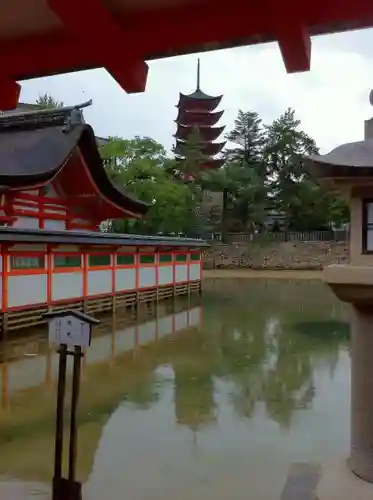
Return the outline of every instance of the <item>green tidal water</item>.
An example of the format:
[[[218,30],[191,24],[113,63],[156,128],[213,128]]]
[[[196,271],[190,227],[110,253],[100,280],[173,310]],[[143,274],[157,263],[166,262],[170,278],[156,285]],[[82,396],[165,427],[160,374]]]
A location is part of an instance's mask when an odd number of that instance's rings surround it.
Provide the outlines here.
[[[206,280],[202,299],[185,300],[143,310],[137,321],[122,317],[104,319],[100,330],[96,332],[83,369],[79,418],[78,478],[84,482],[84,499],[179,500],[279,500],[290,465],[297,461],[322,462],[348,453],[349,423],[349,374],[350,367],[348,311],[320,281],[255,280],[232,280],[226,279]],[[6,493],[18,498],[48,498],[53,468],[53,448],[56,360],[54,353],[47,347],[44,329],[31,336],[6,341],[1,352],[2,407],[0,411],[0,498]]]

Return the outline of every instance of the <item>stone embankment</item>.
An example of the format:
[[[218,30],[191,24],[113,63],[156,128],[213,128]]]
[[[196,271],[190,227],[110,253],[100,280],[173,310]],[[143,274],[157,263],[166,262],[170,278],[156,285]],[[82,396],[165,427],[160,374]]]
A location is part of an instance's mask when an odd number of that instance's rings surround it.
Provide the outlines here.
[[[219,243],[215,243],[205,252],[204,259],[204,269],[232,269],[237,268],[261,270],[261,269],[276,270],[321,270],[325,265],[349,263],[349,250],[347,242],[341,242],[297,241],[295,242],[280,242],[266,243],[248,242],[232,243],[228,245]]]

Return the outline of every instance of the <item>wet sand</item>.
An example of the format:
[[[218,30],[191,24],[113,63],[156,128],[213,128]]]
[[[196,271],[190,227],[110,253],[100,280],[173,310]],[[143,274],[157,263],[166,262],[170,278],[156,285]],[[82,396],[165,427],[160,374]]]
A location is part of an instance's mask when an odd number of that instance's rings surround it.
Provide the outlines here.
[[[211,269],[202,271],[204,279],[209,278],[249,278],[272,279],[292,279],[296,280],[301,279],[309,280],[314,279],[322,279],[322,271],[316,270],[263,270],[241,269]]]

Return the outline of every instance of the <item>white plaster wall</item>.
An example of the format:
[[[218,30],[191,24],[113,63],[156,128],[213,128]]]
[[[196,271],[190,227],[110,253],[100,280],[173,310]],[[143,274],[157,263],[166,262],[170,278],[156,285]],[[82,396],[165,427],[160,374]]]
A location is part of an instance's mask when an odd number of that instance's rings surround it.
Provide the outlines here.
[[[7,382],[8,395],[15,391],[24,390],[31,387],[36,387],[43,384],[45,380],[47,360],[45,356],[36,356],[13,361],[15,362],[8,363]]]
[[[40,209],[35,201],[35,204],[31,206],[31,205],[26,207],[22,205],[22,201],[18,200],[17,201],[17,197],[14,201],[14,205],[13,205],[16,210],[24,210],[28,212],[36,212]]]
[[[36,212],[39,210],[38,203],[35,201],[32,202],[32,206],[31,204],[26,207],[23,204],[22,206],[23,201],[21,197],[21,199],[16,196],[14,199],[14,203],[13,204],[14,208],[18,209],[19,210],[25,210],[28,212]],[[26,194],[31,194],[34,196],[39,196],[34,194],[36,193],[28,193]]]
[[[19,244],[17,244],[12,247],[11,252],[24,251],[22,250],[29,251],[40,252],[42,253],[46,251],[47,245]]]
[[[52,275],[52,300],[62,300],[72,298],[82,297],[83,293],[83,272],[76,272],[56,273]]]
[[[189,275],[190,281],[196,280],[200,280],[201,278],[201,264],[199,263],[197,264],[190,264],[190,273]]]
[[[47,365],[47,357],[45,355],[20,359],[13,362],[9,362],[7,366],[7,388],[10,395],[13,391],[23,390],[30,387],[35,387],[44,384],[46,375]],[[92,344],[87,350],[86,355],[88,364],[92,364],[110,358],[111,352],[112,335],[108,334],[101,337],[93,337]],[[117,356],[122,352],[130,350],[135,347],[135,326],[131,326],[116,331],[115,336],[115,350]],[[187,311],[176,314],[175,322],[177,330],[185,328],[185,314],[189,319],[189,326],[196,326],[200,325],[201,307],[197,307]],[[155,333],[155,321],[151,321],[139,326],[139,343],[143,344],[154,341]],[[172,334],[173,315],[158,319],[158,336],[159,338]],[[56,378],[58,369],[58,356],[52,351],[51,358],[52,377]],[[70,374],[72,363],[68,363],[68,371]],[[0,384],[2,380],[0,372]]]
[[[35,195],[38,196],[39,194],[39,190],[37,189],[33,189],[29,190],[25,190],[23,191],[22,189],[22,193],[26,193],[31,195]]]
[[[201,318],[201,307],[195,307],[189,311],[189,325],[192,326],[197,326],[200,324]]]
[[[134,269],[117,269],[116,272],[116,291],[131,290],[132,290],[136,288],[136,270]]]
[[[158,271],[158,275],[159,285],[164,285],[169,284],[173,282],[173,266],[171,265],[169,266],[160,266]]]
[[[188,266],[183,264],[184,265],[176,265],[175,268],[175,282],[177,283],[181,282],[185,282],[187,281],[188,273],[187,268],[188,270]]]
[[[25,228],[34,229],[39,227],[39,220],[38,218],[30,217],[20,217],[14,222],[13,227],[20,228],[20,227]]]
[[[97,295],[102,294],[111,293],[112,289],[112,273],[111,269],[107,270],[99,270],[95,271],[91,270],[88,271],[87,284],[87,291],[88,295]]]
[[[138,340],[139,344],[145,344],[154,341],[156,337],[155,338],[156,328],[156,321],[154,320],[155,321],[150,321],[145,323],[138,326]]]
[[[172,316],[167,316],[169,317],[165,317],[158,320],[158,336],[160,337],[168,335],[172,333],[173,331],[173,323]]]
[[[65,221],[59,220],[54,220],[48,219],[44,221],[44,228],[48,230],[62,230],[66,229],[66,226]]]
[[[38,356],[27,357],[10,362],[7,365],[7,386],[8,394],[21,390],[33,387],[37,387],[44,384],[46,379],[47,367],[48,360],[46,355],[36,355]],[[51,375],[55,381],[58,373],[58,355],[53,351],[51,354]],[[72,363],[68,361],[67,368],[68,375],[72,372]],[[0,383],[2,383],[2,376],[0,373]],[[33,348],[30,352],[34,352]],[[26,348],[25,352],[28,352]]]
[[[52,248],[52,253],[55,252],[77,252],[79,253],[81,251],[79,247],[80,246],[72,245],[59,245],[57,246]]]
[[[139,268],[139,287],[142,288],[152,287],[156,286],[156,272],[155,267],[151,266],[152,267],[148,266],[150,267]]]
[[[31,305],[39,303],[45,303],[47,300],[47,278],[46,274],[10,276],[8,276],[8,306],[12,307],[24,305]]]
[[[182,311],[182,312],[175,314],[175,330],[177,331],[185,329],[188,327],[188,312],[186,311]]]
[[[112,335],[108,334],[103,336],[93,339],[91,345],[86,350],[85,354],[87,363],[91,364],[97,362],[103,361],[111,358],[111,339]]]
[[[132,349],[135,344],[135,330],[136,330],[135,326],[132,326],[116,330],[115,345],[116,343],[116,351],[117,353]]]

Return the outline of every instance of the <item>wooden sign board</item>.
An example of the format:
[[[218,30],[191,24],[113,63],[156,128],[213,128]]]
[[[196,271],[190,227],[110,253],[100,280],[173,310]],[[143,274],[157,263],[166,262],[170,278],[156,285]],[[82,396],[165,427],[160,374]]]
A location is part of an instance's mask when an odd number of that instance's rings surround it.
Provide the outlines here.
[[[100,322],[92,317],[78,311],[66,310],[64,311],[46,313],[44,316],[48,319],[49,333],[49,341],[52,343],[63,344],[69,347],[77,346],[82,347],[88,347],[91,342],[92,325]]]

